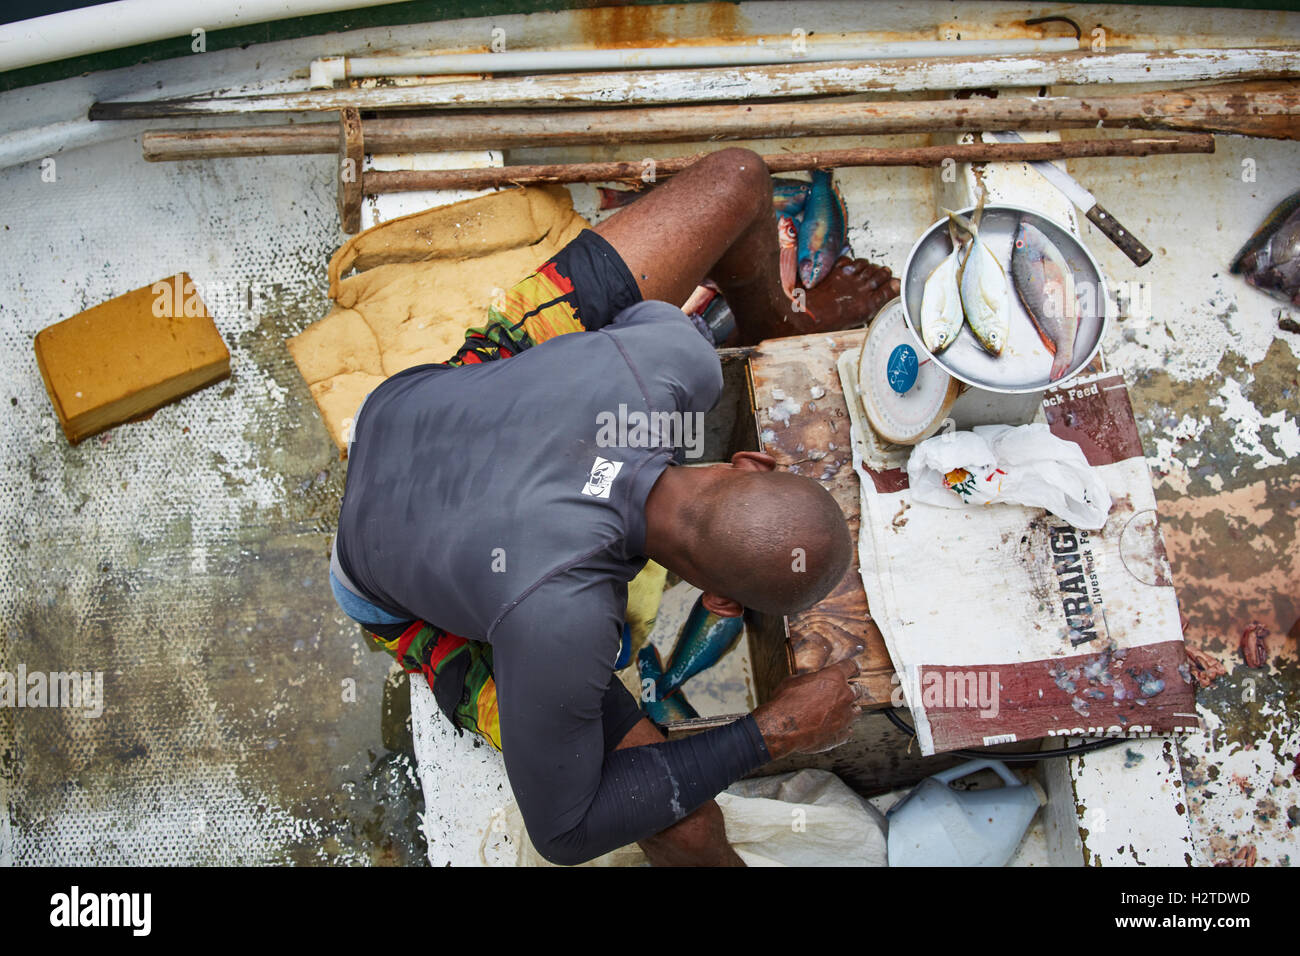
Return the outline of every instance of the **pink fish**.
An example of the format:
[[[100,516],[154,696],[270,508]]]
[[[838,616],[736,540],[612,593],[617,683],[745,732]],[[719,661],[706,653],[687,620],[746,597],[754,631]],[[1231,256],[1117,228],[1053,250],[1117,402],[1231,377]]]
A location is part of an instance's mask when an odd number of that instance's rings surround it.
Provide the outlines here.
[[[717,286],[710,280],[706,279],[701,285],[697,286],[688,299],[681,307],[682,311],[688,315],[695,314],[702,316],[711,302],[719,293]]]
[[[793,302],[797,276],[798,254],[797,250],[798,234],[793,218],[782,216],[778,221],[779,271],[782,288],[787,297]]]
[[[617,209],[628,205],[645,194],[646,190],[609,188],[611,187],[597,187],[600,197],[599,210]]]

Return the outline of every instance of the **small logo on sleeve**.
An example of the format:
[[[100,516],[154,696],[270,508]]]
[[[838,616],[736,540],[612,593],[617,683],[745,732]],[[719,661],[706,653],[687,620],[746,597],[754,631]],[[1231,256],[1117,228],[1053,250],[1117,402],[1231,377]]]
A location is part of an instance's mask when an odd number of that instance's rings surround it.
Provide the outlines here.
[[[608,499],[615,479],[623,466],[623,462],[609,460],[602,457],[597,456],[591,470],[590,475],[581,493],[588,496]]]

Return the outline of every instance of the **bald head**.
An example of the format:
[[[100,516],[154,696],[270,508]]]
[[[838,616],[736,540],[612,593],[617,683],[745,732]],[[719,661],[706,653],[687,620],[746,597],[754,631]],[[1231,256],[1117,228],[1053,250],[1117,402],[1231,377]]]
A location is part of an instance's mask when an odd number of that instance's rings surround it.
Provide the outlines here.
[[[770,613],[791,614],[818,603],[838,584],[851,562],[852,540],[844,515],[830,493],[813,479],[784,472],[726,467],[702,469],[697,493],[682,509],[684,543],[701,580],[694,582],[704,589],[731,599],[743,606]]]

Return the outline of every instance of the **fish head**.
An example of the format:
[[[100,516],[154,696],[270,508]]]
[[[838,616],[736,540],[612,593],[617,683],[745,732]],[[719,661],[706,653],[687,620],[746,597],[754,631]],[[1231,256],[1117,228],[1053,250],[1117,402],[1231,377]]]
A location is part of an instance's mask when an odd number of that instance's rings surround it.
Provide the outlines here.
[[[1300,191],[1296,191],[1277,206],[1238,252],[1229,267],[1233,274],[1249,275],[1262,272],[1277,262],[1300,257]]]
[[[788,217],[783,217],[779,220],[778,233],[779,243],[781,247],[792,248],[797,244],[797,231],[793,219]]]
[[[1049,240],[1039,229],[1027,221],[1021,220],[1014,239],[1014,249],[1021,252],[1028,253],[1040,258],[1044,255]]]
[[[1300,259],[1300,210],[1298,210],[1276,231],[1269,244],[1269,257],[1271,262],[1276,265],[1281,265],[1295,262]]]
[[[805,289],[810,289],[825,278],[832,270],[836,260],[836,255],[828,250],[818,250],[813,252],[799,264],[799,279]]]

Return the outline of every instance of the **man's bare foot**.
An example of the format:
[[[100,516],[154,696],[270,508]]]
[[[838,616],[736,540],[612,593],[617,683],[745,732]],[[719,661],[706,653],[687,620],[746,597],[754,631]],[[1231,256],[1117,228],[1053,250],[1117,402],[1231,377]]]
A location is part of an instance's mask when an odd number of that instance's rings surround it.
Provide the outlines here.
[[[886,267],[873,264],[864,259],[845,258],[840,259],[832,273],[810,291],[797,289],[794,303],[781,295],[767,315],[737,315],[739,332],[736,344],[749,345],[767,338],[835,331],[863,324],[885,303],[899,294],[899,282]],[[800,293],[803,309],[798,309]]]

